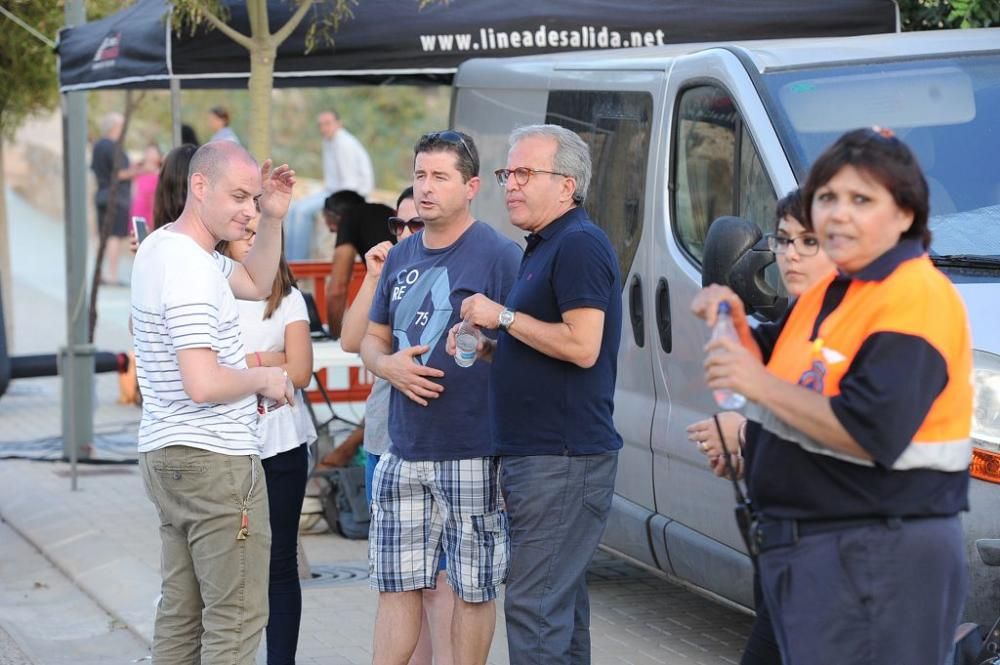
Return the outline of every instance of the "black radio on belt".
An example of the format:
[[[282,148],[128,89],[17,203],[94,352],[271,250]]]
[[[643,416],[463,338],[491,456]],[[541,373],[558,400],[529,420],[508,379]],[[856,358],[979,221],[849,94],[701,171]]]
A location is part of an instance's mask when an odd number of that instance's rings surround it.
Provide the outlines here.
[[[757,520],[749,498],[744,494],[737,478],[737,474],[727,447],[717,415],[713,415],[713,418],[722,447],[722,452],[729,476],[733,484],[736,501],[734,511],[737,524],[742,537],[749,553],[755,569],[757,565],[757,556],[759,550],[751,536],[753,528]]]

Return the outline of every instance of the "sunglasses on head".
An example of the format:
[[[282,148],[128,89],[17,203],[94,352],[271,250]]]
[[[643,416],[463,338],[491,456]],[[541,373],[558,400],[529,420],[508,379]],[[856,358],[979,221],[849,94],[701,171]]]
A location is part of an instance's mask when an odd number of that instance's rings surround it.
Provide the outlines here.
[[[455,145],[461,145],[465,150],[471,161],[475,164],[476,160],[473,155],[468,145],[461,134],[453,130],[443,131],[425,134],[420,141],[431,143],[439,141]]]
[[[425,224],[423,220],[418,217],[415,217],[408,220],[404,220],[399,217],[388,217],[388,228],[393,235],[398,236],[402,234],[404,228],[408,227],[411,233],[416,233],[424,228]]]

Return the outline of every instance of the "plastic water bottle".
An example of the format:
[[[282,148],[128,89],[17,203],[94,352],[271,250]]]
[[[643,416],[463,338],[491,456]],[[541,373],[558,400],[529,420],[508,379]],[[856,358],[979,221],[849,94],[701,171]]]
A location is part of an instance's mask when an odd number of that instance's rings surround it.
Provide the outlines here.
[[[727,338],[739,341],[733,322],[729,302],[721,302],[718,309],[717,320],[711,335],[712,340]],[[712,394],[719,408],[727,410],[739,410],[746,404],[746,397],[729,389],[715,389]]]
[[[455,360],[458,366],[463,367],[469,367],[473,365],[477,356],[477,351],[481,338],[481,332],[477,327],[467,320],[463,320],[456,336],[456,351]]]

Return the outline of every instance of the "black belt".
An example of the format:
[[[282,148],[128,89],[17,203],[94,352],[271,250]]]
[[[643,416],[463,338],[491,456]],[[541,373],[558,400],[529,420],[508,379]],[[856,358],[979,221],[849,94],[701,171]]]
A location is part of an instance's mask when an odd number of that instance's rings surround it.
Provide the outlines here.
[[[772,549],[796,544],[803,537],[856,528],[878,525],[891,529],[898,529],[904,521],[909,521],[921,518],[891,517],[816,520],[757,520],[750,526],[750,539],[756,554]]]

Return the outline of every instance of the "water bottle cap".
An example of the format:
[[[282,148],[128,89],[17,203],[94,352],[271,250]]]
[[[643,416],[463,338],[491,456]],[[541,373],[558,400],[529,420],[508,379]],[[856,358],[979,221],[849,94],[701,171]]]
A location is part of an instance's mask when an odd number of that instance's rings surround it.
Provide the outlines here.
[[[721,301],[718,308],[718,313],[725,314],[731,314],[731,307],[729,303],[725,301]]]

